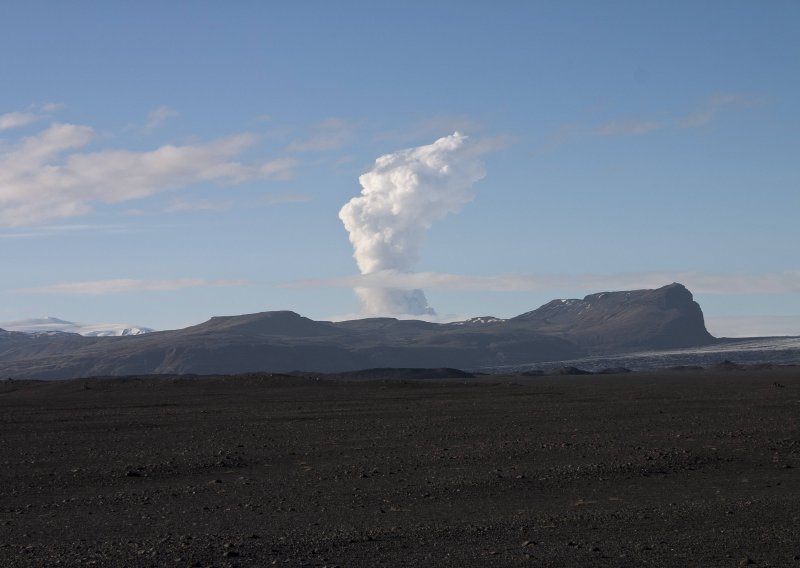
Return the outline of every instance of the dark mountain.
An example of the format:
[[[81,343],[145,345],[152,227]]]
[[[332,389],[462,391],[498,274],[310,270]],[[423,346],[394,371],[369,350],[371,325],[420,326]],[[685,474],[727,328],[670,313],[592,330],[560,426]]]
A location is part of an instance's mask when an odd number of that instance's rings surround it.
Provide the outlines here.
[[[27,334],[0,330],[0,377],[57,378],[88,376],[150,374],[227,374],[260,371],[284,372],[291,371],[341,372],[381,367],[467,368],[571,359],[588,355],[621,353],[635,350],[698,346],[715,341],[705,329],[702,312],[689,291],[678,283],[658,289],[594,294],[579,300],[555,300],[539,308],[508,320],[485,317],[447,324],[389,318],[373,318],[340,322],[313,321],[288,310],[217,318],[183,329],[126,337],[84,337],[71,333]]]
[[[213,317],[208,321],[198,325],[185,328],[184,332],[196,334],[236,334],[257,337],[279,336],[284,337],[321,337],[341,335],[342,331],[330,322],[318,322],[301,316],[291,311],[275,311],[236,316],[223,316]]]
[[[554,300],[536,310],[514,317],[508,322],[519,322],[545,333],[568,336],[589,350],[603,352],[636,349],[660,349],[689,347],[711,343],[714,339],[706,330],[700,306],[694,301],[691,293],[682,285],[675,283],[658,289],[601,293],[589,295],[582,300]]]

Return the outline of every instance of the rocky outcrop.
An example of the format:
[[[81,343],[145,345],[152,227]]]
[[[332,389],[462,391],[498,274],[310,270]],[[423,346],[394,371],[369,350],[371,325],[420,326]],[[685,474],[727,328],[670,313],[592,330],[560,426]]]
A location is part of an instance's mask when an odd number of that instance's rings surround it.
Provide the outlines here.
[[[691,292],[680,284],[674,283],[658,289],[600,293],[589,295],[582,299],[554,300],[535,310],[516,317],[509,321],[532,327],[543,333],[569,337],[574,341],[591,352],[608,352],[638,349],[667,349],[706,345],[715,340],[705,328],[703,313],[698,303],[694,301]]]

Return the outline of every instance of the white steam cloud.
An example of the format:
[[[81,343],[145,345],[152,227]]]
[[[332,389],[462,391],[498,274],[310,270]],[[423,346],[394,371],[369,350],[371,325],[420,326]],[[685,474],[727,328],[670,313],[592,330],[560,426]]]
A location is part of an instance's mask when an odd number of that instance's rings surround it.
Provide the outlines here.
[[[481,146],[470,143],[468,137],[457,132],[428,145],[401,151],[379,157],[372,169],[358,178],[362,187],[361,196],[352,199],[342,207],[339,216],[348,232],[360,273],[366,275],[389,271],[409,272],[418,257],[426,232],[435,221],[457,212],[474,197],[472,185],[485,176],[482,164],[478,158],[482,150]],[[364,313],[376,315],[433,315],[423,291],[418,289],[382,288],[356,288]]]

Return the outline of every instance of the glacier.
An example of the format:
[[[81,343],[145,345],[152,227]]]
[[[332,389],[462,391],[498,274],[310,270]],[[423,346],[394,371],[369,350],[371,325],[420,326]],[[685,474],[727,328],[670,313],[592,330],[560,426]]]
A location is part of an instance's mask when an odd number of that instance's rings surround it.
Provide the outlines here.
[[[45,333],[72,333],[90,337],[125,336],[140,335],[156,331],[150,328],[125,324],[89,324],[72,322],[54,317],[44,317],[19,320],[8,322],[0,322],[0,329],[34,334]]]

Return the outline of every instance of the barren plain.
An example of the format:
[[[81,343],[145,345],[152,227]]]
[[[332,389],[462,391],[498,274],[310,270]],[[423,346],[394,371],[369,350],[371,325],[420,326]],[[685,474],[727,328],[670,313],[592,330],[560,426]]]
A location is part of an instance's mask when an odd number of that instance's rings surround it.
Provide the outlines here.
[[[222,377],[156,377],[0,382],[0,564],[4,566],[192,567],[311,566],[800,566],[800,366],[767,369],[695,370],[584,376],[493,376],[446,380],[326,380],[262,374]]]

